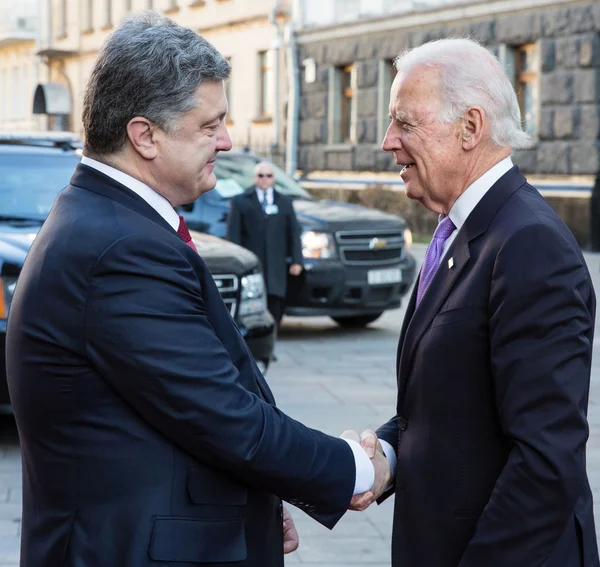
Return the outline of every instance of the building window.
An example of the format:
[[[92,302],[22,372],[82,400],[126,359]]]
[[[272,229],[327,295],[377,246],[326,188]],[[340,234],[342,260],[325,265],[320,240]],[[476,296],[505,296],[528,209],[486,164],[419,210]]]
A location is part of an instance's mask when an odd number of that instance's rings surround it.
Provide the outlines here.
[[[169,3],[168,10],[172,11],[173,10],[177,10],[178,8],[178,0],[169,0]]]
[[[270,86],[270,76],[271,74],[268,59],[268,51],[263,51],[258,53],[258,67],[259,73],[258,96],[258,117],[270,117],[272,112]]]
[[[508,76],[511,80],[516,92],[521,113],[521,117],[524,130],[534,138],[538,132],[539,96],[539,50],[537,44],[529,44],[518,46],[509,46],[504,44],[500,46],[499,55],[500,60],[503,65]]]
[[[132,0],[125,0],[124,3],[125,12],[127,13],[131,12],[132,8]]]
[[[356,90],[355,79],[356,75],[354,66],[350,65],[340,69],[341,77],[341,86],[340,133],[340,141],[348,143],[352,143],[356,140],[355,131],[356,120],[354,116],[356,111],[355,94]]]
[[[526,132],[533,136],[537,135],[538,95],[538,50],[536,44],[529,44],[516,48],[515,59],[515,87],[517,94],[523,123],[523,127]]]
[[[147,9],[153,10],[154,8],[154,0],[147,0]]]
[[[84,32],[91,32],[93,29],[93,13],[94,5],[93,0],[87,0],[85,4],[86,7],[85,11]]]
[[[105,9],[104,28],[111,28],[113,24],[112,23],[112,0],[105,0]]]
[[[21,85],[19,67],[13,67],[12,72],[11,89],[12,87],[11,98],[11,113],[10,117],[14,120],[21,118],[21,111],[20,107],[21,95]]]
[[[329,144],[356,143],[357,121],[356,89],[357,74],[354,64],[341,67],[331,67],[329,73],[328,114],[328,140]]]
[[[392,84],[397,72],[393,60],[384,59],[379,61],[378,84],[378,138],[382,142],[390,122],[389,114],[390,98],[390,92]]]
[[[58,37],[63,38],[67,36],[67,23],[68,11],[67,0],[61,0],[61,10],[59,24]]]

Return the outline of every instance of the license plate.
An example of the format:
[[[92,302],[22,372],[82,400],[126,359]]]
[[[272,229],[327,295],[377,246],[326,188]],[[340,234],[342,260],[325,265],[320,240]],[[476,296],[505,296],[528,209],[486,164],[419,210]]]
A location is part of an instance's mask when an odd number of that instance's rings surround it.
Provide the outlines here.
[[[402,281],[402,274],[400,268],[392,269],[372,270],[368,271],[368,283],[371,285],[377,285],[386,284],[397,283]]]

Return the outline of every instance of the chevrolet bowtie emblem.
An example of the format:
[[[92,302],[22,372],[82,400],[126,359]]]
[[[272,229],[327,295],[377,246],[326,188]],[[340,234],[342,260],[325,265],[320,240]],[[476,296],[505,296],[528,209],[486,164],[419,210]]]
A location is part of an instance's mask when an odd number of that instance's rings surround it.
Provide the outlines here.
[[[449,269],[453,268],[454,264],[454,260],[452,256],[448,261],[448,267]]]
[[[383,239],[374,238],[369,242],[369,247],[371,250],[380,249],[387,247],[387,241]]]

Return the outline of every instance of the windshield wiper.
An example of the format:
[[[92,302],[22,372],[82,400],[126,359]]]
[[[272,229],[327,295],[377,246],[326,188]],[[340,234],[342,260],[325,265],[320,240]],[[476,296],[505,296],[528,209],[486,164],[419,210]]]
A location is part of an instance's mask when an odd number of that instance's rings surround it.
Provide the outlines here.
[[[43,223],[44,219],[32,217],[17,216],[9,215],[0,215],[0,222],[14,222],[37,223]]]

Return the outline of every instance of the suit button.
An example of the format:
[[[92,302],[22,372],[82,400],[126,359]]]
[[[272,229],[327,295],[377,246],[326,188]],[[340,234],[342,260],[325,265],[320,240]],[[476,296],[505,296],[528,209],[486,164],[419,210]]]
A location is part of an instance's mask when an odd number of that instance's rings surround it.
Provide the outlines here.
[[[312,505],[310,505],[306,507],[306,510],[309,512],[314,512],[316,509],[316,507]]]
[[[400,430],[400,431],[404,431],[407,429],[407,425],[408,423],[406,419],[402,417],[399,417],[398,420],[398,426]]]

